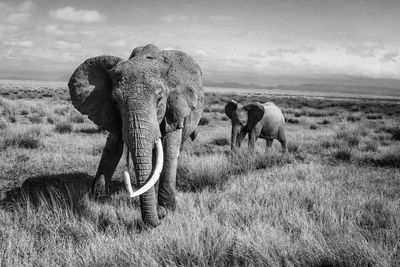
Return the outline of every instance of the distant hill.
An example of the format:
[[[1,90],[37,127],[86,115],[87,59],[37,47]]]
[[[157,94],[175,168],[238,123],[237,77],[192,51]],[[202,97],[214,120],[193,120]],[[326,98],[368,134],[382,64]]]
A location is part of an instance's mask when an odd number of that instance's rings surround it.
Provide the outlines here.
[[[395,88],[376,86],[349,85],[331,84],[303,84],[297,85],[292,86],[288,85],[279,85],[274,89],[279,89],[295,91],[302,91],[315,92],[324,93],[322,92],[331,93],[354,94],[374,95],[391,96],[400,96],[400,88]]]
[[[237,88],[256,89],[271,89],[275,87],[270,86],[259,85],[255,84],[245,84],[234,82],[217,82],[205,81],[203,84],[203,86],[208,87],[214,87],[233,88]]]
[[[245,84],[234,82],[215,82],[207,81],[202,84],[206,87],[238,88],[251,89],[267,89],[265,90],[273,89],[294,91],[303,92],[333,93],[346,94],[378,95],[385,96],[400,96],[400,86],[396,88],[381,86],[355,85],[330,84],[322,83],[309,83],[297,85],[285,85],[271,86],[252,84]]]

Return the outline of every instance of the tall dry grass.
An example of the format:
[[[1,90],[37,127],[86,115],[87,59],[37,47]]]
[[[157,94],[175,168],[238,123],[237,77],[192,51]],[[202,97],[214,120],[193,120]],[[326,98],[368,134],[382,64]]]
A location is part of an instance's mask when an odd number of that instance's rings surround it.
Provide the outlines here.
[[[118,178],[122,176],[122,166],[117,167],[112,187],[114,193],[109,198],[94,200],[89,197],[88,188],[96,170],[107,135],[84,118],[77,116],[73,108],[61,100],[57,102],[17,100],[4,100],[0,106],[4,127],[0,127],[0,137],[8,143],[0,153],[0,250],[2,266],[271,266],[398,266],[400,262],[400,196],[399,141],[396,137],[398,118],[389,116],[389,107],[362,102],[306,100],[301,98],[277,99],[295,117],[298,111],[298,123],[287,124],[288,154],[281,159],[280,146],[276,141],[271,150],[265,151],[265,142],[258,140],[255,154],[247,153],[246,140],[237,154],[231,154],[229,141],[230,123],[219,113],[230,95],[215,95],[205,100],[213,105],[205,116],[209,123],[200,127],[196,141],[186,143],[179,160],[177,179],[177,210],[170,212],[157,228],[151,229],[142,223],[138,199],[129,199]],[[24,138],[29,138],[31,133],[39,145],[34,147],[19,145]],[[59,133],[54,128],[63,123],[73,127],[70,131]],[[367,119],[365,114],[378,114],[380,109],[384,119]],[[28,116],[41,116],[43,120],[33,125]],[[346,120],[352,113],[352,109],[362,119]],[[16,122],[12,123],[8,118],[9,114],[15,115]],[[325,117],[330,123],[318,124]],[[317,129],[310,129],[310,125],[318,125]],[[397,112],[397,108],[391,107],[392,112]]]

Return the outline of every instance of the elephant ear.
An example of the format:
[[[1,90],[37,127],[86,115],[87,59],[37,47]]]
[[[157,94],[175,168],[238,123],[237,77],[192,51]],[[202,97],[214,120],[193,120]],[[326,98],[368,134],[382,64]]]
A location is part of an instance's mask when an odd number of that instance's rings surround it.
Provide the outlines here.
[[[117,65],[122,59],[110,56],[100,56],[87,59],[75,70],[70,79],[68,84],[71,100],[75,108],[83,114],[88,115],[89,119],[102,128],[112,132],[121,128],[121,117],[115,105],[111,100],[112,88],[112,80],[109,71]]]
[[[164,80],[164,83],[169,92],[166,107],[166,111],[164,119],[162,123],[162,130],[166,133],[179,129],[190,131],[194,130],[200,118],[203,106],[204,96],[202,84],[202,74],[200,69],[196,62],[188,55],[179,51],[171,50],[165,51],[166,50],[160,52],[158,59],[160,63],[164,66],[161,76]]]
[[[247,128],[251,129],[252,128],[263,118],[265,111],[264,106],[259,103],[251,103],[253,104],[249,104],[243,107],[243,109],[247,111],[248,115],[248,117]]]
[[[158,47],[152,44],[149,44],[145,46],[136,47],[132,52],[129,58],[130,59],[134,58],[135,57],[145,56],[150,59],[152,59],[157,58],[159,54],[161,51]]]
[[[232,117],[235,111],[237,110],[238,104],[235,100],[232,99],[231,101],[226,104],[225,109],[225,111],[226,115],[230,118],[228,119],[232,119]]]

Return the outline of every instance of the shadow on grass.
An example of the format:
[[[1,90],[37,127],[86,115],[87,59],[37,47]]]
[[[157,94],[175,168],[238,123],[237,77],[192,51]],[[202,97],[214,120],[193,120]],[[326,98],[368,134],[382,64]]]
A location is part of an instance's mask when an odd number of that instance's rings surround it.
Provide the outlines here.
[[[13,188],[5,192],[5,196],[0,202],[0,207],[6,209],[13,209],[21,205],[29,203],[36,207],[44,203],[51,205],[51,206],[57,204],[70,209],[74,212],[78,212],[79,207],[85,198],[89,197],[93,178],[92,176],[81,172],[74,173],[50,174],[31,177],[24,181],[21,186]],[[111,195],[121,190],[123,186],[123,183],[118,181],[112,181],[111,188]],[[96,198],[99,202],[104,202],[110,198],[104,196]]]
[[[89,191],[91,181],[92,177],[85,173],[66,173],[62,174],[53,174],[31,177],[24,181],[21,186],[12,188],[5,193],[5,197],[0,201],[0,206],[6,209],[12,209],[20,205],[28,202],[35,206],[40,205],[44,201],[52,205],[55,203],[62,203],[74,210],[76,210],[78,204],[85,196]]]

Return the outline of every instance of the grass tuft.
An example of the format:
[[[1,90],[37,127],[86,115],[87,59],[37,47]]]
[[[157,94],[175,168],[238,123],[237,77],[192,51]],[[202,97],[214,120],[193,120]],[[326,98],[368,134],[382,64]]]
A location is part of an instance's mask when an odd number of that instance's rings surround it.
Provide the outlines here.
[[[336,160],[346,162],[350,162],[352,157],[352,150],[349,148],[343,148],[338,150],[333,153],[333,156]]]
[[[69,133],[73,131],[73,125],[71,123],[67,122],[60,122],[55,125],[54,131],[60,133],[60,134]]]
[[[32,127],[22,131],[18,130],[16,131],[10,130],[6,132],[3,141],[2,148],[5,149],[11,147],[16,147],[30,149],[35,149],[39,148],[42,143],[41,140],[43,136],[43,134],[40,128],[36,127]]]

